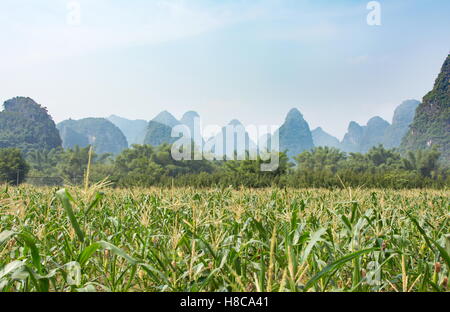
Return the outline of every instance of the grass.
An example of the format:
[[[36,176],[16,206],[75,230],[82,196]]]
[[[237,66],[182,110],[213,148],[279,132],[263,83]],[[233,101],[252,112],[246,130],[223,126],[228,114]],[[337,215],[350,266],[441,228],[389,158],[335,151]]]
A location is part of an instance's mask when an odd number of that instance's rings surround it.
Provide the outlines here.
[[[14,188],[3,187],[0,191],[0,291],[220,291],[284,291],[288,292],[317,291],[371,291],[376,292],[447,291],[450,264],[449,190],[418,190],[410,191],[346,189],[329,191],[320,189],[290,190],[273,189],[257,190],[250,189],[234,190],[230,188],[202,190],[190,189],[148,189],[114,190],[101,185],[63,190],[25,186]]]

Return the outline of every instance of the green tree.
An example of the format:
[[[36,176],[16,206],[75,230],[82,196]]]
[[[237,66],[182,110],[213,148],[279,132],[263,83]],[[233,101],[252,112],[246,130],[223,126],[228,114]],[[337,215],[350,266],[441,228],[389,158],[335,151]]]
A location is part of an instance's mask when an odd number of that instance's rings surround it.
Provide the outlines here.
[[[78,184],[82,183],[84,177],[86,172],[89,159],[89,154],[90,146],[82,148],[76,146],[72,149],[66,149],[61,156],[61,160],[58,166],[58,170],[62,178],[68,182],[74,184]],[[95,163],[96,154],[92,153],[91,161]]]
[[[10,148],[0,148],[0,182],[5,182],[13,184],[20,184],[24,182],[29,171],[29,167],[21,153],[20,149]]]
[[[428,150],[409,151],[406,159],[403,159],[403,164],[406,169],[413,170],[420,174],[421,176],[431,178],[435,174],[436,174],[439,168],[439,163],[438,161],[441,155],[441,154],[436,147]]]
[[[335,148],[325,147],[317,147],[310,151],[306,151],[295,157],[295,161],[296,161],[298,165],[298,169],[302,170],[321,171],[328,171],[334,173],[336,173],[340,165],[346,158],[346,154],[343,152]]]
[[[366,155],[368,159],[375,167],[379,167],[383,165],[392,166],[396,166],[400,164],[401,162],[401,157],[399,153],[397,153],[393,150],[389,150],[385,149],[382,145],[378,145],[380,146],[372,147]]]
[[[55,169],[62,160],[62,155],[64,154],[64,150],[61,147],[49,150],[39,149],[33,149],[26,153],[25,157],[30,167],[32,174],[34,173],[42,175],[50,176],[54,176],[56,172]]]

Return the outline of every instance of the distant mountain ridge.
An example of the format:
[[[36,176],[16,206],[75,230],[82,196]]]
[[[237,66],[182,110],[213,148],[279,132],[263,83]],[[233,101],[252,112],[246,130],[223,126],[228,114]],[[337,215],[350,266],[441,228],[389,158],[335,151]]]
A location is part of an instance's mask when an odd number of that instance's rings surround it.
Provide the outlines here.
[[[162,111],[164,112],[159,113],[152,121],[165,125],[169,127],[173,127],[180,124],[180,120],[179,122],[172,114],[167,111]]]
[[[256,145],[251,139],[243,124],[237,119],[234,119],[228,123],[226,127],[223,127],[219,133],[215,136],[211,138],[207,141],[211,146],[212,144],[210,151],[209,149],[205,152],[211,153],[215,153],[219,158],[224,159],[226,155],[232,156],[236,154],[239,156],[245,156],[245,153],[252,151],[252,152],[256,151],[257,147]],[[223,142],[221,150],[216,149],[219,142]],[[232,137],[228,136],[230,131],[232,133]],[[214,142],[211,140],[215,140]]]
[[[289,111],[282,126],[272,135],[264,135],[263,145],[271,144],[274,134],[279,137],[279,151],[286,151],[290,159],[305,151],[321,145],[340,149],[346,152],[367,153],[373,146],[382,145],[387,148],[400,148],[404,152],[409,150],[429,148],[436,145],[441,150],[446,158],[450,160],[450,110],[449,105],[450,55],[446,60],[432,90],[424,98],[422,103],[416,100],[406,100],[396,108],[391,123],[378,116],[371,118],[366,125],[361,125],[354,121],[350,122],[346,133],[342,141],[324,131],[321,126],[311,131],[308,123],[298,109],[294,108]],[[66,120],[56,126],[47,110],[29,98],[17,97],[5,102],[4,109],[0,114],[0,147],[17,147],[27,150],[35,148],[40,149],[50,149],[61,146],[67,147],[93,145],[97,153],[109,153],[116,154],[133,144],[149,144],[155,146],[174,143],[179,137],[172,137],[173,127],[184,125],[193,138],[197,140],[196,145],[203,145],[205,141],[201,134],[199,113],[188,110],[179,121],[169,111],[163,111],[148,122],[144,120],[131,120],[114,115],[104,118],[87,118],[79,120]],[[245,131],[245,150],[265,149],[256,145]],[[236,118],[228,124],[236,128],[245,128]],[[225,127],[223,127],[224,149],[230,139],[226,137]],[[237,150],[237,133],[234,132],[234,150]],[[211,142],[211,138],[205,142]]]
[[[414,119],[416,110],[421,103],[416,100],[406,100],[401,105],[396,108],[392,122],[392,123],[386,130],[384,136],[383,145],[388,149],[400,147],[402,139],[407,133]]]
[[[148,124],[147,120],[131,120],[114,115],[112,115],[106,119],[110,121],[122,131],[126,138],[129,145],[138,144],[143,144]]]
[[[104,118],[87,118],[79,120],[66,120],[58,124],[57,127],[62,137],[64,148],[72,148],[77,145],[81,147],[92,145],[97,154],[111,153],[112,154],[118,154],[128,147],[128,143],[125,136],[120,129],[111,122]]]
[[[378,116],[371,118],[368,122],[366,126],[362,126],[355,122],[351,122],[349,126],[348,131],[341,143],[341,150],[348,152],[354,152],[365,153],[371,148],[379,144],[383,144],[384,138],[384,134],[386,130],[390,125],[387,121]]]
[[[314,146],[319,147],[327,147],[340,148],[340,140],[326,132],[320,127],[318,127],[312,131]]]
[[[58,138],[64,148],[70,148],[76,145],[83,147],[92,144],[97,153],[107,153],[118,154],[130,144],[147,144],[158,146],[165,143],[170,144],[174,143],[179,137],[172,137],[172,127],[184,124],[191,134],[200,135],[200,115],[193,111],[187,111],[179,121],[167,111],[163,111],[148,123],[144,120],[129,120],[118,116],[112,115],[106,119],[102,118],[86,118],[78,121],[67,120],[57,125],[58,130],[53,132],[54,146],[58,147]],[[388,148],[395,148],[399,146],[402,138],[407,132],[414,117],[416,108],[421,104],[415,100],[407,100],[397,107],[391,124],[380,117],[371,118],[366,126],[362,126],[355,122],[350,123],[347,134],[341,142],[336,138],[319,127],[311,131],[308,124],[299,110],[294,108],[287,115],[284,123],[275,133],[279,138],[279,151],[287,151],[290,158],[294,157],[302,152],[318,146],[325,146],[337,148],[347,152],[357,152],[366,153],[371,147],[381,144]],[[0,113],[0,117],[5,121],[5,116],[14,116],[34,121],[43,120],[51,126],[53,122],[45,110],[29,98],[16,98],[5,102],[5,110]],[[0,126],[0,143],[4,146],[20,146],[20,142],[12,141],[7,144],[5,138],[5,129],[9,122],[2,122]],[[258,148],[245,132],[245,150],[257,150]],[[234,119],[228,124],[236,127],[244,127],[238,120]],[[196,146],[205,144],[204,137],[197,138]],[[228,141],[223,127],[222,133],[224,140],[224,151]],[[234,150],[237,150],[237,133],[234,137]],[[264,137],[270,146],[272,135]]]
[[[361,145],[362,139],[364,135],[364,127],[360,125],[356,122],[355,121],[351,121],[348,127],[347,133],[345,135],[340,145],[342,150],[346,152],[359,152],[361,149]]]
[[[386,129],[390,128],[390,123],[382,118],[378,116],[372,118],[368,121],[367,125],[364,129],[364,134],[362,139],[360,153],[366,153],[373,147],[384,143],[384,137]]]
[[[172,137],[172,131],[173,127],[180,124],[180,123],[173,115],[166,111],[163,111],[148,123],[146,134],[144,140],[144,144],[155,146],[155,147],[164,144],[173,144],[177,139]]]
[[[314,148],[313,138],[310,129],[309,124],[306,122],[301,113],[298,109],[295,108],[290,110],[287,116],[283,125],[273,134],[279,137],[279,146],[281,152],[287,151],[287,155],[291,158],[294,157],[303,152]]]
[[[172,137],[172,131],[175,126],[185,126],[184,131],[189,129],[189,134],[191,138],[197,146],[201,146],[204,142],[204,138],[201,137],[200,118],[199,114],[194,111],[188,111],[182,116],[181,120],[177,120],[172,114],[167,111],[164,111],[160,113],[148,123],[145,136],[144,143],[154,146],[158,146],[162,144],[172,144],[180,138],[178,137]],[[200,135],[200,137],[195,137]]]
[[[389,148],[395,148],[399,147],[401,139],[408,130],[415,112],[415,108],[421,103],[415,100],[407,100],[396,108],[393,119],[392,124],[378,116],[371,118],[366,125],[362,126],[355,122],[350,122],[347,132],[342,141],[339,140],[319,127],[311,131],[308,124],[299,110],[295,108],[288,113],[284,123],[275,133],[279,138],[279,151],[288,151],[288,155],[292,158],[302,152],[320,146],[326,146],[340,149],[347,152],[354,152],[365,153],[373,147],[381,144]],[[178,138],[172,138],[172,130],[174,126],[185,125],[191,134],[200,133],[199,124],[195,124],[195,120],[200,121],[199,113],[192,111],[187,111],[179,121],[169,111],[163,111],[150,121],[146,129],[144,144],[158,146],[164,143],[173,144]],[[246,132],[245,146],[246,150],[257,150],[258,148]],[[236,127],[244,126],[235,118],[228,124]],[[206,140],[202,136],[196,145],[201,145],[207,142],[212,142],[213,137]],[[270,144],[272,136],[271,135],[261,140],[263,145]],[[224,127],[221,134],[224,139],[224,151],[227,140]],[[213,145],[210,152],[215,150]],[[237,146],[235,141],[235,151]]]
[[[356,122],[352,121],[349,125],[348,130],[344,138],[340,144],[340,149],[346,152],[354,152],[367,153],[373,146],[382,145],[386,148],[391,149],[400,147],[401,141],[408,131],[414,117],[416,109],[420,104],[420,102],[416,100],[407,100],[397,107],[391,124],[379,116],[371,118],[365,126],[361,126]]]

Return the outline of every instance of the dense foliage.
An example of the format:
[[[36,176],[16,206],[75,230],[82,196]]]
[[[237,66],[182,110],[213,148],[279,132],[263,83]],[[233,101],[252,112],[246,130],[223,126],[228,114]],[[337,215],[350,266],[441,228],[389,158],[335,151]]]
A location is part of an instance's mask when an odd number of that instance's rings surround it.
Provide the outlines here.
[[[103,177],[111,176],[111,171],[102,172],[102,168],[111,163],[112,159],[111,154],[106,154],[98,155],[91,150],[90,146],[82,148],[76,146],[72,149],[64,149],[60,148],[49,151],[41,150],[32,150],[26,154],[26,159],[30,167],[30,171],[27,179],[29,183],[36,185],[55,185],[70,184],[75,185],[83,183],[88,166],[90,153],[91,162],[97,175],[91,176],[92,180],[102,180],[98,175],[99,173]]]
[[[22,183],[25,180],[29,170],[29,167],[22,155],[21,151],[19,149],[7,148],[0,148],[0,183],[5,183],[5,182],[17,185]]]
[[[4,102],[4,110],[0,112],[0,148],[19,148],[25,151],[32,149],[44,149],[49,150],[55,148],[60,147],[62,142],[55,124],[47,112],[46,108],[42,107],[31,99],[22,97],[17,97]]]
[[[115,157],[109,154],[91,154],[90,181],[95,182],[107,179],[116,187],[182,186],[205,187],[223,186],[268,187],[293,187],[297,188],[310,187],[340,188],[347,187],[378,187],[401,188],[433,187],[440,188],[450,185],[450,171],[439,163],[440,152],[436,149],[411,152],[403,157],[395,150],[388,150],[380,146],[372,148],[367,154],[353,153],[348,154],[334,148],[320,147],[298,154],[292,162],[284,153],[279,153],[280,165],[275,172],[261,172],[262,160],[231,161],[213,161],[201,160],[177,161],[172,158],[170,145],[165,144],[158,147],[147,145],[135,145]],[[31,151],[26,156],[31,168],[28,182],[39,185],[52,184],[82,184],[87,170],[89,155],[89,147],[75,149],[44,151]]]

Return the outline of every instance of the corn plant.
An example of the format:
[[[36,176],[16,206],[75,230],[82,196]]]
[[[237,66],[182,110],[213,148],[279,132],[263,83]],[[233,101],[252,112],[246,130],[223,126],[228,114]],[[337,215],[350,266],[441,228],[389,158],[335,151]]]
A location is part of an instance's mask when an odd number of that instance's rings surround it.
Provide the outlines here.
[[[60,190],[27,186],[4,188],[0,195],[0,291],[147,291],[158,292],[181,291],[198,292],[215,291],[322,292],[329,291],[386,292],[447,291],[450,268],[449,190],[419,190],[409,191],[354,189],[331,190],[313,189],[296,190],[292,189],[193,189],[189,188],[111,189],[104,183]]]

